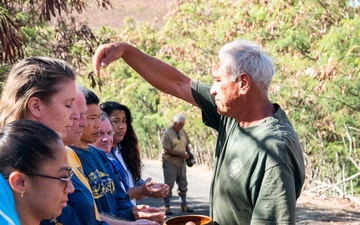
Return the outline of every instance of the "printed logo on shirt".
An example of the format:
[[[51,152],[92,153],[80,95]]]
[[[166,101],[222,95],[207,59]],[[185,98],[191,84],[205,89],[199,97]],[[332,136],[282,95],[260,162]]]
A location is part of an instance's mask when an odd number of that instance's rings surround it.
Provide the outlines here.
[[[114,194],[115,193],[115,189],[114,182],[109,176],[109,175],[104,173],[97,170],[94,172],[90,173],[88,177],[92,192],[95,199],[98,199],[110,193],[110,194]]]
[[[54,219],[50,220],[50,222],[56,225],[62,225],[64,224],[59,222],[55,219],[57,218],[52,218]]]
[[[80,171],[81,174],[85,176],[84,173],[83,168],[80,166],[77,167],[78,171]]]
[[[241,159],[240,158],[236,158],[232,160],[229,166],[229,176],[234,179],[238,177],[239,177],[243,170],[243,163]]]

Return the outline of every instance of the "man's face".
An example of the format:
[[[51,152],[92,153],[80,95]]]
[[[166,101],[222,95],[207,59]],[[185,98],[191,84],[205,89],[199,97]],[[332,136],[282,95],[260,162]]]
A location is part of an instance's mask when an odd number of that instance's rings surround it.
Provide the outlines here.
[[[238,104],[238,100],[240,96],[240,90],[239,88],[241,84],[237,81],[231,81],[228,73],[226,68],[226,64],[220,61],[215,67],[213,71],[213,76],[214,82],[209,92],[215,97],[215,103],[217,107],[217,110],[220,115],[225,115],[231,117],[235,115],[231,115],[236,111],[239,106]]]
[[[173,128],[177,131],[178,131],[182,130],[185,124],[185,122],[174,122],[173,124]]]
[[[70,131],[66,133],[66,135],[63,140],[66,145],[72,145],[77,144],[80,140],[82,135],[83,129],[87,126],[87,122],[85,117],[85,113],[87,109],[85,97],[83,95],[80,91],[77,91],[76,94],[75,100],[75,104],[77,107],[80,115],[79,119],[74,120],[73,124]]]
[[[99,130],[101,122],[100,121],[101,110],[98,104],[89,104],[91,105],[87,105],[87,110],[85,114],[86,122],[87,120],[87,125],[84,129],[81,138],[81,142],[87,143],[87,144],[96,142],[97,139],[100,135],[100,130]]]
[[[108,118],[102,118],[106,116],[102,116],[101,118],[102,122],[101,120],[100,130],[99,128],[100,135],[96,142],[92,145],[102,150],[106,153],[108,153],[110,152],[113,145],[113,134],[114,136],[113,126],[111,122]]]

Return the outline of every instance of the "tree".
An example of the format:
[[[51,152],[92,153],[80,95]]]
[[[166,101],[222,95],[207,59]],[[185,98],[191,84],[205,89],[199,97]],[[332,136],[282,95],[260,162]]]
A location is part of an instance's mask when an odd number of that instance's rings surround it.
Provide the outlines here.
[[[269,91],[271,100],[280,104],[287,113],[297,132],[303,148],[307,167],[307,189],[325,191],[331,190],[333,194],[360,194],[360,165],[359,161],[360,119],[360,8],[358,4],[351,5],[348,0],[334,1],[291,0],[283,1],[242,0],[234,1],[202,0],[180,1],[167,13],[165,25],[159,29],[128,19],[120,29],[116,30],[102,28],[97,31],[104,40],[95,39],[99,43],[107,40],[116,41],[121,40],[134,44],[143,51],[159,58],[173,65],[192,78],[211,84],[211,69],[217,61],[217,52],[224,43],[239,38],[254,40],[275,58],[276,73]],[[211,162],[215,143],[216,134],[202,124],[201,115],[198,109],[180,100],[162,93],[151,87],[120,59],[102,71],[102,79],[106,86],[98,94],[102,101],[115,100],[129,106],[134,117],[134,127],[139,137],[142,150],[150,157],[157,157],[161,148],[159,138],[175,113],[182,112],[188,116],[186,129],[194,146],[200,162]],[[32,43],[24,48],[24,53],[44,51],[42,39],[47,40],[57,32],[45,28],[39,20],[35,26],[22,26],[21,33],[25,43]],[[77,57],[84,57],[84,42],[77,42],[77,38],[66,38],[60,46],[68,60],[76,65]],[[78,24],[70,20],[57,30],[67,33]],[[27,13],[18,13],[8,17],[22,21],[30,20]],[[77,67],[81,73],[88,70],[80,65],[86,65],[86,60]],[[83,76],[80,80],[84,84],[88,83]],[[53,47],[48,52],[55,55]],[[34,39],[38,46],[33,45]]]
[[[80,13],[84,10],[86,6],[85,1],[79,0],[72,0],[68,1],[60,0],[41,1],[35,0],[14,0],[10,1],[4,0],[0,0],[0,53],[0,65],[6,65],[14,63],[15,61],[24,57],[28,51],[32,52],[30,49],[26,49],[28,44],[33,41],[40,41],[34,37],[34,31],[39,28],[48,26],[48,22],[53,18],[57,20],[55,24],[55,40],[51,47],[53,55],[60,59],[69,60],[75,65],[80,66],[83,61],[78,51],[71,52],[71,48],[80,41],[84,41],[83,47],[88,55],[92,55],[95,47],[99,44],[92,32],[87,26],[76,21],[69,16],[74,10]],[[100,8],[112,7],[109,0],[98,0],[98,4]],[[38,43],[40,45],[49,45],[48,40],[44,43]],[[37,43],[31,43],[31,45],[36,45]]]
[[[360,16],[360,8],[350,6],[348,1],[298,1],[294,0],[284,1],[246,1],[188,0],[178,2],[167,15],[165,19],[166,23],[159,31],[130,22],[116,32],[118,39],[132,43],[148,54],[155,56],[173,65],[192,78],[207,83],[211,83],[211,69],[217,61],[217,52],[224,43],[239,38],[254,40],[275,58],[277,72],[270,88],[270,96],[273,102],[279,103],[286,111],[297,132],[306,156],[307,174],[307,189],[318,187],[319,182],[332,187],[333,194],[360,193],[359,164],[360,151],[358,147],[360,138],[359,126],[360,116],[359,106],[360,80]],[[101,73],[108,88],[104,91],[104,100],[115,99],[130,105],[137,122],[135,126],[139,133],[151,137],[146,139],[143,135],[139,138],[147,153],[161,147],[156,136],[166,128],[174,113],[182,112],[188,115],[187,130],[193,143],[199,150],[202,156],[214,149],[214,133],[202,125],[201,114],[193,107],[170,96],[158,93],[150,88],[137,88],[145,86],[143,80],[120,60]],[[150,111],[139,100],[140,96],[155,97],[145,99],[159,104]],[[149,128],[158,125],[157,134]]]

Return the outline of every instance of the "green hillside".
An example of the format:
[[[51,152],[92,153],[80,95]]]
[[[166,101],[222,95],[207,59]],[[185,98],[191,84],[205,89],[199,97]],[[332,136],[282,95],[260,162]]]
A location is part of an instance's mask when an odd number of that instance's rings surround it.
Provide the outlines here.
[[[277,72],[271,87],[271,100],[283,106],[297,131],[303,146],[307,168],[307,188],[320,188],[316,190],[330,190],[334,194],[350,194],[359,193],[360,180],[359,141],[360,102],[359,97],[360,83],[359,79],[360,61],[360,31],[359,8],[348,7],[347,1],[252,1],[200,1],[191,0],[177,5],[167,14],[164,27],[157,30],[145,23],[139,24],[130,19],[110,37],[112,41],[128,41],[148,54],[158,57],[171,64],[192,78],[208,83],[212,83],[211,70],[217,61],[217,52],[224,43],[239,38],[253,40],[262,45],[275,60]],[[140,138],[143,153],[150,157],[157,157],[160,153],[159,139],[162,131],[168,126],[172,116],[178,112],[184,112],[189,118],[189,122],[186,126],[199,159],[206,163],[212,158],[216,134],[201,124],[201,114],[198,109],[172,97],[161,93],[150,86],[121,60],[103,72],[102,80],[105,84],[100,94],[103,100],[116,100],[130,107],[134,115],[134,123]]]
[[[360,97],[360,7],[349,6],[349,1],[313,0],[294,1],[290,0],[282,1],[241,0],[237,1],[215,0],[190,0],[177,2],[164,18],[165,24],[160,28],[153,27],[150,23],[139,23],[129,17],[117,30],[105,27],[93,31],[98,38],[96,44],[108,41],[125,41],[131,43],[150,55],[155,56],[173,65],[192,78],[207,83],[212,84],[211,70],[217,61],[217,53],[224,43],[240,38],[252,40],[258,43],[275,59],[276,74],[270,89],[270,97],[273,102],[279,103],[287,113],[297,132],[303,148],[306,161],[307,172],[306,189],[337,195],[360,195]],[[197,108],[158,91],[149,85],[121,60],[102,70],[101,81],[103,85],[93,88],[103,101],[114,100],[126,105],[132,110],[134,126],[140,140],[143,157],[158,158],[161,153],[160,140],[163,130],[169,126],[172,117],[175,113],[182,112],[188,116],[188,122],[185,127],[190,137],[198,162],[211,166],[216,137],[216,132],[202,125],[201,113]],[[83,41],[75,40],[68,47],[68,60],[83,75],[78,81],[90,87],[87,74],[91,71],[91,55]],[[34,40],[26,46],[28,53],[52,55],[51,50],[39,48],[32,32],[39,34],[52,39],[55,32],[48,27],[41,26],[22,31]],[[71,56],[82,56],[80,61],[75,57]]]

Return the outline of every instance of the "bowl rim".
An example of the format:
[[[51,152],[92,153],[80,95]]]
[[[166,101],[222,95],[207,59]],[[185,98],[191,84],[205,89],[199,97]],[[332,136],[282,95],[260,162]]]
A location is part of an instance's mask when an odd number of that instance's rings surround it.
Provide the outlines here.
[[[165,220],[163,224],[166,225],[166,222],[170,221],[171,222],[170,220],[175,219],[183,218],[187,217],[191,217],[191,216],[195,217],[208,219],[210,220],[209,222],[213,221],[212,220],[210,216],[203,215],[197,214],[186,214],[188,215],[184,215],[174,216]]]

